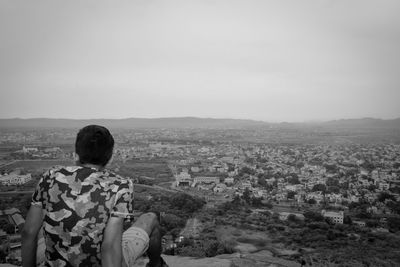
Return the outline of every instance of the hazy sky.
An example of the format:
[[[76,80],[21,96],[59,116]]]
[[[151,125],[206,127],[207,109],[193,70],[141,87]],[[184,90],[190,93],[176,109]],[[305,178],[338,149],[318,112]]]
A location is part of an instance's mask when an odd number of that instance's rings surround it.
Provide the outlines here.
[[[245,118],[272,121],[300,121],[366,117],[395,118],[400,116],[400,0],[292,0],[261,1],[247,0],[205,0],[77,1],[32,1],[0,0],[0,117],[97,118],[160,117],[190,116],[224,118]]]

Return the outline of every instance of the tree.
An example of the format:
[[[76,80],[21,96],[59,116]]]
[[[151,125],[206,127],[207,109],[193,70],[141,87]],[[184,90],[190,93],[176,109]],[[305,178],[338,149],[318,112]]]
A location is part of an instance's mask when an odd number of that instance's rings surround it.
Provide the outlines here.
[[[326,192],[326,186],[323,184],[317,184],[313,186],[312,190],[313,192],[318,191]]]
[[[255,174],[255,170],[252,169],[246,166],[245,166],[239,171],[239,175],[242,176],[245,174],[253,175]]]
[[[378,188],[374,185],[372,184],[368,186],[368,190],[372,192],[376,192],[374,191]]]
[[[391,232],[395,232],[400,231],[400,217],[392,217],[388,218],[387,222],[389,229]]]
[[[320,222],[324,221],[324,218],[320,213],[312,211],[307,211],[303,214],[305,218],[305,219],[312,222]]]
[[[345,182],[341,184],[340,183],[340,188],[344,190],[348,190],[349,188],[349,181],[347,181]],[[347,194],[346,192],[346,196],[347,198]]]
[[[360,166],[364,168],[369,171],[371,171],[375,169],[375,165],[372,163],[366,160],[366,161],[363,162]]]
[[[336,239],[336,235],[335,234],[332,230],[328,230],[327,234],[327,238],[328,240],[332,240]]]
[[[391,187],[389,190],[390,192],[400,194],[400,187],[398,186],[393,186],[395,187]]]
[[[163,226],[165,226],[167,231],[169,231],[175,228],[182,227],[184,226],[185,222],[182,218],[177,216],[173,214],[166,214],[166,215],[162,217],[162,222]]]
[[[236,206],[240,205],[241,201],[240,197],[238,196],[240,195],[235,195],[232,201],[231,200],[231,205],[232,203],[235,207]]]
[[[296,223],[300,221],[299,217],[298,219],[297,216],[293,214],[289,214],[287,218],[288,221],[291,222],[296,222]]]
[[[377,227],[379,224],[380,223],[376,220],[370,219],[371,220],[366,220],[366,226],[368,227],[372,227],[370,228],[374,227]]]
[[[15,230],[15,229],[14,225],[9,222],[9,221],[5,219],[1,219],[0,222],[0,229],[2,229],[8,234],[14,234]]]
[[[253,196],[251,199],[251,203],[253,207],[261,207],[262,205],[262,198],[257,198]]]
[[[338,168],[336,164],[331,164],[333,165],[329,164],[324,164],[325,169],[326,167],[327,172],[334,173],[336,173],[338,170]]]
[[[294,198],[296,194],[296,192],[292,191],[288,191],[287,194],[287,199],[294,199]]]
[[[381,192],[378,196],[378,201],[381,202],[385,202],[386,199],[393,200],[391,201],[396,201],[395,197],[389,193],[387,192]]]
[[[339,186],[339,181],[337,179],[330,177],[329,177],[326,182],[326,185],[329,186]]]
[[[333,193],[338,194],[340,192],[340,188],[336,186],[329,186],[328,189],[328,191]]]
[[[185,212],[194,213],[192,212],[196,211],[202,207],[205,203],[204,201],[198,198],[195,198],[187,194],[181,193],[176,193],[170,200],[170,204],[172,208],[181,210]]]
[[[2,229],[8,234],[13,234],[15,233],[15,229],[14,225],[8,222],[9,221],[2,220],[1,224],[0,229]]]
[[[273,204],[269,201],[263,205],[265,206],[265,207],[269,209],[272,209],[273,208]]]
[[[288,179],[288,183],[293,184],[300,184],[300,181],[297,174],[291,174],[291,175]]]
[[[388,208],[389,208],[395,213],[400,215],[400,201],[394,202],[396,201],[390,201],[392,200],[386,202],[388,203],[386,204]]]
[[[260,176],[259,174],[257,181],[259,186],[260,185],[262,187],[266,187],[267,185],[267,183],[264,177],[265,176]]]
[[[351,225],[352,223],[351,217],[347,215],[345,215],[343,221],[344,225],[345,224]]]
[[[251,200],[250,195],[251,193],[249,189],[247,188],[246,188],[243,193],[242,198],[244,200],[248,203],[250,203]]]
[[[300,161],[297,161],[295,164],[296,167],[300,169],[300,168],[304,167],[304,163]]]
[[[317,203],[315,199],[312,198],[307,201],[309,203],[307,204],[313,205]]]
[[[361,208],[360,210],[359,208],[359,211],[355,216],[362,219],[368,219],[372,218],[372,215],[370,213],[369,214],[365,208]]]
[[[206,258],[207,257],[213,257],[219,254],[225,253],[224,252],[224,246],[221,244],[216,240],[206,240],[208,241],[203,241],[203,245]]]

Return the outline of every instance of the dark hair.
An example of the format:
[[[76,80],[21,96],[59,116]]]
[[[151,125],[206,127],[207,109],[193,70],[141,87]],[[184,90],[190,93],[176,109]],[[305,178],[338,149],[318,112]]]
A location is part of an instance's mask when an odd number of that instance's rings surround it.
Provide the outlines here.
[[[105,127],[96,125],[88,125],[80,130],[77,135],[75,145],[75,151],[79,156],[79,162],[82,164],[93,164],[98,165],[105,166],[111,158],[113,152],[114,142],[113,136],[111,134]]]

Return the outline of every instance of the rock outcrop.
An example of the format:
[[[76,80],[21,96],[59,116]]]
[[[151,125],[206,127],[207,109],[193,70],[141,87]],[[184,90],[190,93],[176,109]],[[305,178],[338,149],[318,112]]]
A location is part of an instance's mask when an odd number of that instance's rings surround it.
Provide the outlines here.
[[[239,253],[219,255],[215,257],[207,258],[198,258],[177,256],[163,255],[163,257],[170,267],[300,267],[300,264],[296,262],[283,259],[273,256],[271,252],[265,250],[249,254],[239,254]],[[148,260],[144,258],[139,259],[134,267],[144,267]]]

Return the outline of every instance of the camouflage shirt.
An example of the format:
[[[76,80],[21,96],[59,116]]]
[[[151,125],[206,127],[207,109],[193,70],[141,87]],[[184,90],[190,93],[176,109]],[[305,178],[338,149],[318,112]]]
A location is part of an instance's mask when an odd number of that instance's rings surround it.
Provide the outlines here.
[[[46,172],[40,180],[32,198],[32,205],[38,205],[42,207],[45,213],[43,226],[46,246],[46,266],[101,266],[101,256],[100,252],[104,229],[110,216],[128,218],[132,216],[133,208],[133,183],[113,173],[106,170],[99,171],[93,168],[76,166],[68,167],[55,167]]]

